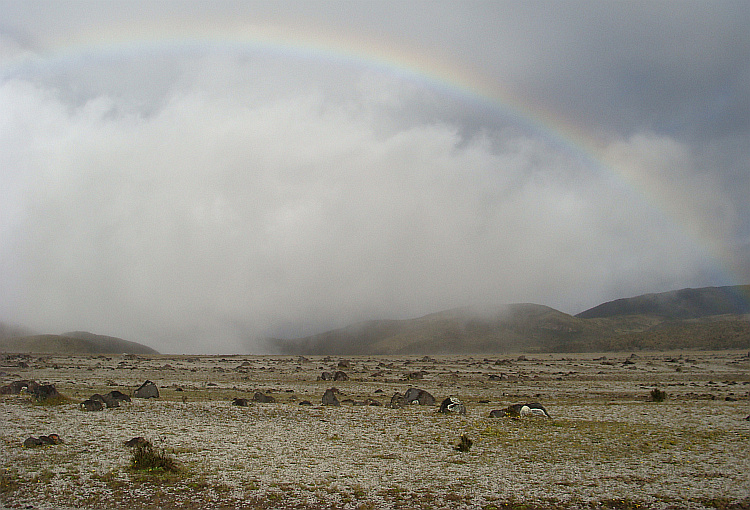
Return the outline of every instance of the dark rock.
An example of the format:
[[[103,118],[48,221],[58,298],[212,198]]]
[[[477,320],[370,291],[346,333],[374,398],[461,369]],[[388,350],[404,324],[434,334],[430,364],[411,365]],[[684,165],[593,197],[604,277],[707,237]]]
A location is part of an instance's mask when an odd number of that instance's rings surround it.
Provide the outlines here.
[[[31,448],[39,446],[41,446],[44,444],[39,438],[33,437],[29,437],[23,442],[23,446],[27,448]]]
[[[159,398],[159,392],[157,387],[152,381],[146,380],[134,393],[134,397],[139,398]]]
[[[338,368],[350,368],[351,366],[351,362],[348,360],[343,359],[338,362]]]
[[[36,387],[40,384],[33,380],[17,380],[5,385],[0,388],[0,394],[8,395],[13,394],[17,395],[25,390],[31,393],[35,387]]]
[[[105,402],[108,397],[116,400],[122,402],[131,402],[131,398],[127,395],[117,390],[113,390],[104,395],[105,399]]]
[[[39,439],[43,445],[53,445],[62,444],[63,442],[59,435],[54,433],[47,436],[40,436]]]
[[[299,405],[310,406],[312,406],[312,403],[308,400],[304,400],[300,402],[299,401]]]
[[[321,374],[320,378],[321,380],[326,381],[333,380],[334,374],[330,372],[325,371]]]
[[[253,401],[260,403],[275,403],[276,399],[272,396],[259,392],[255,392],[253,397]]]
[[[407,403],[403,395],[396,391],[392,397],[390,402],[389,407],[393,409],[400,409],[406,406]]]
[[[444,413],[448,413],[459,414],[466,415],[466,408],[462,402],[456,397],[450,396],[445,399],[441,404],[439,412]]]
[[[34,397],[38,401],[44,401],[52,398],[56,398],[61,396],[56,389],[55,385],[51,384],[41,384],[29,387],[29,391]]]
[[[347,381],[349,378],[345,372],[341,371],[336,371],[333,377],[334,382],[335,381]]]
[[[404,400],[409,404],[430,405],[435,405],[436,401],[434,397],[428,392],[424,390],[415,388],[409,388],[406,392],[404,396]]]
[[[412,380],[422,379],[424,375],[422,371],[413,371],[415,372],[411,372],[407,373],[407,379]]]
[[[125,447],[131,447],[131,448],[143,445],[150,444],[148,440],[147,441],[144,437],[138,436],[136,437],[131,438],[133,439],[128,440],[123,443]]]
[[[364,403],[368,406],[382,406],[382,403],[375,399],[371,398],[367,398]]]
[[[322,397],[322,405],[329,406],[339,406],[340,404],[339,400],[337,399],[336,394],[339,391],[335,388],[328,388]]]
[[[526,404],[514,404],[503,409],[490,411],[490,418],[501,418],[503,417],[518,418],[525,416],[537,416],[550,418],[550,416],[544,407],[538,403],[530,403]]]
[[[249,407],[250,404],[248,399],[244,398],[239,398],[235,397],[232,402],[232,405],[244,407]]]
[[[104,407],[103,401],[100,400],[88,399],[81,403],[82,409],[86,411],[103,411]]]

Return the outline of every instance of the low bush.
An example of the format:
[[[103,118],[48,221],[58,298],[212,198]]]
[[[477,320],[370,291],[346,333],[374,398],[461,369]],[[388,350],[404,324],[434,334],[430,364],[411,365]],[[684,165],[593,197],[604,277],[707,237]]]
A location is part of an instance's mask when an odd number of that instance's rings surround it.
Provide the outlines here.
[[[181,470],[176,460],[162,448],[157,448],[147,441],[137,445],[134,449],[131,461],[131,468],[140,471],[154,471],[171,472],[175,473]]]
[[[667,392],[657,389],[659,388],[654,388],[650,393],[652,401],[655,402],[661,402],[665,400],[667,396]]]

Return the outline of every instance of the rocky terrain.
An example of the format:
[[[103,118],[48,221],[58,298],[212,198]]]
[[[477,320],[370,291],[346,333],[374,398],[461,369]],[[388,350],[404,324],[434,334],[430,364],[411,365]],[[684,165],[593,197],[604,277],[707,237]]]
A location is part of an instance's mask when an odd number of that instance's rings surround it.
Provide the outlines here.
[[[270,356],[3,355],[0,370],[0,412],[3,470],[0,474],[0,504],[8,508],[219,508],[370,509],[393,508],[549,509],[570,508],[750,508],[750,355],[747,351],[527,355],[495,356],[383,356],[331,357]],[[139,436],[176,463],[177,470],[133,468],[134,448],[123,443]],[[490,417],[490,412],[525,403],[541,403],[551,416]],[[460,401],[467,414],[437,412],[449,395]],[[42,399],[52,385],[61,397]],[[103,406],[81,407],[101,395]],[[406,395],[419,401],[408,405]]]

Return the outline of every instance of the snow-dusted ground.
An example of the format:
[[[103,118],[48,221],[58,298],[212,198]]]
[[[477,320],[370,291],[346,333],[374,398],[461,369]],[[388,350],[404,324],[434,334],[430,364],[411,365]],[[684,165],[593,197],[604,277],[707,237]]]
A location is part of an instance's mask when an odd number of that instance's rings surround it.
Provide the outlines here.
[[[10,508],[221,508],[497,508],[525,504],[529,507],[562,508],[725,508],[732,504],[750,505],[750,420],[750,359],[745,352],[702,353],[626,355],[527,355],[528,361],[510,357],[349,357],[350,367],[338,367],[339,358],[255,357],[57,357],[6,358],[1,367],[3,384],[19,378],[52,382],[71,402],[54,406],[34,405],[27,396],[1,396],[0,415],[3,468],[0,503]],[[130,451],[121,443],[135,436],[143,436],[171,453],[183,466],[182,474],[166,476],[129,471]],[[459,397],[469,408],[466,416],[441,415],[435,405],[388,409],[391,394],[413,386],[424,389],[440,400],[451,394]],[[157,382],[160,399],[135,399],[119,408],[84,413],[77,404],[92,394],[116,389],[129,393],[147,379]],[[489,411],[527,400],[542,402],[554,418],[489,419]],[[375,398],[384,406],[320,406],[325,388],[338,387],[340,400]],[[24,438],[58,432],[65,444],[31,449],[22,447]],[[231,406],[232,396],[251,398],[256,390],[272,394],[278,403]],[[321,372],[341,369],[351,377],[347,382],[319,381]],[[475,442],[465,454],[453,449],[464,432]],[[669,397],[662,404],[648,401],[654,386],[666,391]],[[417,371],[422,379],[406,379]],[[309,399],[314,406],[297,405]]]

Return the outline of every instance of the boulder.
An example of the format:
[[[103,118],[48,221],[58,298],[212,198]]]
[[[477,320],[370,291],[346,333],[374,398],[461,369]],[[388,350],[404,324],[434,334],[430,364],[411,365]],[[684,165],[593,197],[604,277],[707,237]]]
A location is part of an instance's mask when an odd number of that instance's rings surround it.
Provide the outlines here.
[[[110,397],[121,402],[125,401],[126,402],[131,402],[131,398],[127,395],[117,390],[113,390],[104,395],[106,400],[107,396],[109,396]],[[176,391],[179,391],[179,387],[178,390]]]
[[[276,401],[274,397],[269,395],[267,395],[261,392],[255,392],[253,397],[253,401],[260,403],[275,403]]]
[[[330,372],[325,371],[321,374],[320,378],[321,380],[326,381],[333,380],[334,374]]]
[[[335,388],[328,388],[322,397],[322,405],[327,406],[339,406],[340,404],[339,400],[337,399],[336,394],[339,391]]]
[[[531,416],[535,416],[551,418],[545,408],[540,403],[530,403],[526,404],[514,404],[503,409],[490,411],[490,418],[499,418],[508,417],[517,419],[521,417]]]
[[[32,387],[29,387],[29,391],[34,397],[37,401],[45,401],[52,398],[56,398],[61,396],[56,389],[55,385],[51,384],[39,384]]]
[[[466,408],[462,402],[456,397],[450,396],[445,399],[441,404],[439,412],[449,414],[459,414],[466,415]]]
[[[159,392],[157,387],[154,383],[147,379],[134,393],[134,397],[139,398],[159,398]]]
[[[349,379],[346,373],[342,371],[337,371],[334,373],[333,380],[336,381],[346,381]]]
[[[406,392],[404,396],[404,400],[409,404],[430,405],[435,405],[436,401],[434,397],[428,392],[424,390],[415,388],[409,388]]]
[[[82,409],[85,411],[103,411],[104,407],[103,401],[95,399],[87,399],[80,404]]]
[[[403,395],[398,392],[395,392],[390,401],[389,407],[393,409],[400,409],[406,406],[407,403]]]
[[[250,403],[248,399],[235,397],[232,402],[232,405],[244,407],[249,407]]]
[[[43,445],[55,445],[63,443],[63,442],[59,435],[54,433],[47,436],[40,436],[39,439]]]
[[[43,443],[39,438],[33,437],[29,437],[23,442],[23,446],[26,448],[31,448],[41,446],[43,445]]]
[[[134,447],[140,446],[144,445],[149,444],[149,441],[144,438],[140,436],[136,436],[138,437],[133,437],[133,438],[124,442],[124,446],[133,448]]]
[[[33,380],[18,380],[10,383],[1,387],[0,388],[0,394],[7,395],[13,394],[18,395],[23,391],[27,391],[31,393],[35,387],[40,384]]]

